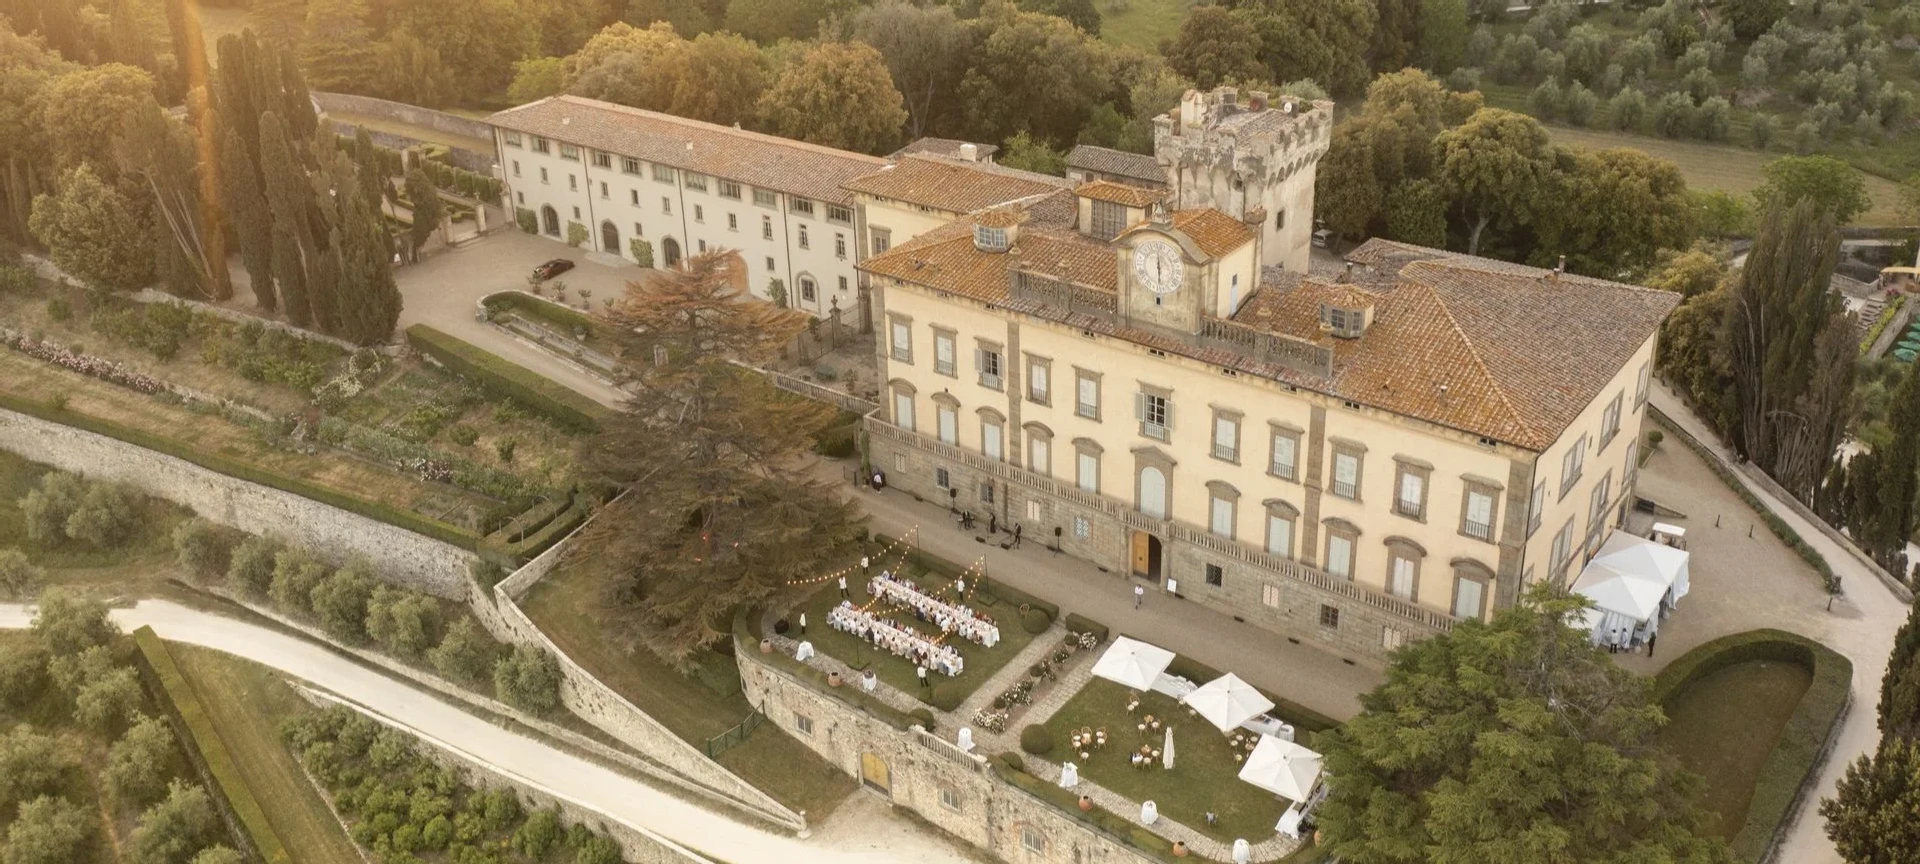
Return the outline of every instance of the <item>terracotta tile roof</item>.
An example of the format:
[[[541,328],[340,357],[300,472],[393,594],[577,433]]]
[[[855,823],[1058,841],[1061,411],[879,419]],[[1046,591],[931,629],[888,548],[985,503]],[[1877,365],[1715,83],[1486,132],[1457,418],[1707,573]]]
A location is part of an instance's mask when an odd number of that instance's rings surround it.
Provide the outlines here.
[[[1025,211],[1017,207],[1001,207],[977,215],[973,221],[979,226],[992,228],[1001,227],[1009,227],[1021,224],[1028,220]]]
[[[1254,229],[1242,221],[1209,207],[1176,211],[1170,215],[1173,227],[1188,235],[1207,254],[1216,258],[1231,253],[1255,238]]]
[[[912,154],[928,154],[960,159],[961,145],[972,143],[957,139],[930,137],[922,137],[893,152],[889,157],[895,159]],[[990,158],[1000,150],[999,145],[975,143],[978,158],[983,160]]]
[[[852,197],[840,187],[846,181],[887,164],[880,158],[576,96],[555,96],[493,114],[486,121],[495,126],[552,139],[799,196],[847,204]]]
[[[1075,190],[1076,195],[1102,201],[1106,201],[1134,208],[1145,208],[1166,197],[1166,189],[1152,189],[1118,183],[1106,180],[1093,180],[1082,183]]]
[[[1066,166],[1095,173],[1124,177],[1146,183],[1161,186],[1166,185],[1166,172],[1158,163],[1154,156],[1083,144],[1073,148],[1066,157]]]
[[[951,212],[967,213],[1058,190],[1067,185],[1064,179],[987,164],[920,154],[904,156],[897,162],[843,181],[842,186],[848,191],[892,199]]]
[[[1071,205],[1073,197],[1066,190],[1023,208],[1028,222],[1017,232],[1011,249],[1004,253],[982,251],[974,245],[973,227],[983,219],[959,219],[859,263],[862,271],[931,287],[991,303],[1004,304],[1008,297],[1009,273],[1014,268],[1041,273],[1111,294],[1117,292],[1118,271],[1112,246],[1079,234],[1073,227],[1071,210],[1060,212],[1059,199]],[[996,210],[989,217],[1010,211]]]

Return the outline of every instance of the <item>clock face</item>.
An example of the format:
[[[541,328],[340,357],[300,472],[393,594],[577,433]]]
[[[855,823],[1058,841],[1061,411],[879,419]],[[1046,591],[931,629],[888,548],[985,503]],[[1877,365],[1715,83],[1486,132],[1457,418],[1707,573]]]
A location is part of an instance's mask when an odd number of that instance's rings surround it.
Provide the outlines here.
[[[1135,248],[1133,258],[1136,281],[1156,295],[1170,295],[1180,288],[1184,275],[1184,262],[1180,251],[1172,244],[1159,240],[1153,240],[1141,244]]]

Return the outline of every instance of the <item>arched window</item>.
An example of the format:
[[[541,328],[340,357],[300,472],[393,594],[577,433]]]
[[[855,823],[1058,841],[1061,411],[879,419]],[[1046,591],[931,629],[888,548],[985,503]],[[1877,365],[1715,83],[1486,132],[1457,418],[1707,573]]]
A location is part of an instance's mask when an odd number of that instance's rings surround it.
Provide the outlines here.
[[[1138,488],[1139,501],[1138,508],[1141,512],[1151,517],[1163,519],[1167,517],[1167,479],[1165,474],[1160,468],[1149,465],[1140,469]]]

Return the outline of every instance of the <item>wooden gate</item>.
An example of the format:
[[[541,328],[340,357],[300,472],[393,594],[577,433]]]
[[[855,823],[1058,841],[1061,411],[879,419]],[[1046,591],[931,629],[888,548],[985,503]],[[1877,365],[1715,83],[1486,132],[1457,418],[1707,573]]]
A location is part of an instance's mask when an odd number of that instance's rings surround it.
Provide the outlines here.
[[[887,763],[874,753],[863,753],[861,759],[861,779],[866,786],[884,794],[890,795],[890,775]]]

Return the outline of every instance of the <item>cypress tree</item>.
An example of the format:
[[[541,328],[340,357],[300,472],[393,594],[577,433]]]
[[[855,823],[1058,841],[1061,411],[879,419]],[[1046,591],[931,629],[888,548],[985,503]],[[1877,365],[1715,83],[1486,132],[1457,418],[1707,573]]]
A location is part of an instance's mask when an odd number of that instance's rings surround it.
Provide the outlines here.
[[[1920,376],[1908,371],[1892,395],[1888,420],[1892,433],[1891,442],[1880,455],[1879,516],[1882,526],[1877,552],[1883,566],[1905,570],[1900,564],[1906,541],[1915,527],[1915,497],[1920,494]]]
[[[243,142],[230,124],[226,125],[219,153],[219,170],[225,207],[229,215],[244,267],[250,276],[257,307],[270,312],[278,307],[273,282],[274,237],[272,224],[267,204],[260,190],[254,166],[247,160]]]
[[[292,53],[270,48],[273,58],[273,62],[278,68],[277,90],[290,134],[299,140],[311,139],[318,129],[318,118],[314,110],[309,90]]]
[[[408,199],[411,203],[413,222],[410,235],[413,250],[417,252],[432,236],[439,227],[444,215],[444,209],[436,187],[424,171],[417,166],[407,171],[405,179]]]
[[[289,322],[300,328],[311,325],[312,317],[306,294],[306,277],[298,242],[292,236],[290,231],[282,226],[276,225],[273,229],[273,272],[282,309]]]
[[[1902,738],[1920,741],[1920,598],[1916,598],[1906,621],[1897,633],[1888,669],[1883,678],[1878,709],[1878,728],[1886,739]]]
[[[341,326],[341,309],[350,303],[351,288],[343,284],[343,265],[342,232],[336,227],[329,232],[326,245],[318,249],[309,269],[308,298],[312,311],[313,329],[326,334],[344,338]]]

